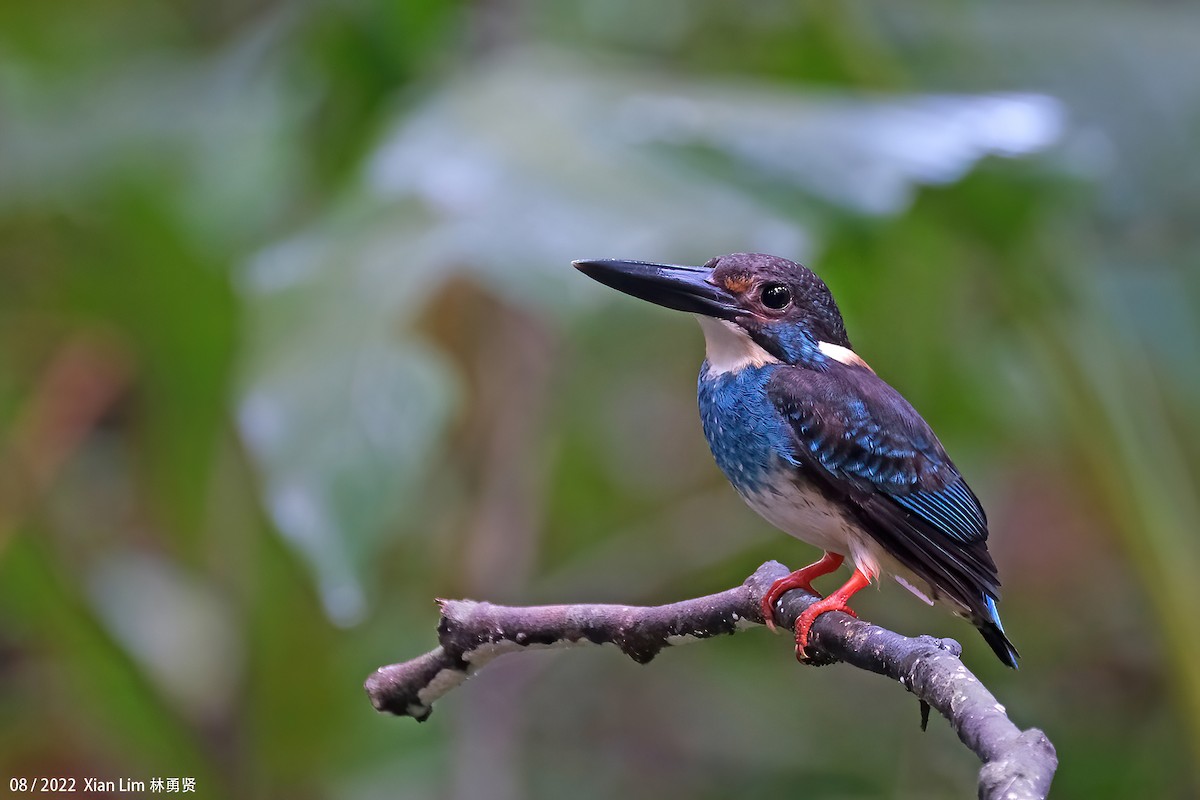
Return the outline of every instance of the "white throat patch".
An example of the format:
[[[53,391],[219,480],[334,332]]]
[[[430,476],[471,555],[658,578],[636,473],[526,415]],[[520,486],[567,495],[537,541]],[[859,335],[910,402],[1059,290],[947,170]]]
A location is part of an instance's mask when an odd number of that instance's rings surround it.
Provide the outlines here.
[[[706,344],[706,357],[709,363],[709,375],[716,375],[739,371],[747,367],[759,367],[769,364],[782,363],[753,341],[741,328],[730,322],[701,315],[696,315],[705,336]]]

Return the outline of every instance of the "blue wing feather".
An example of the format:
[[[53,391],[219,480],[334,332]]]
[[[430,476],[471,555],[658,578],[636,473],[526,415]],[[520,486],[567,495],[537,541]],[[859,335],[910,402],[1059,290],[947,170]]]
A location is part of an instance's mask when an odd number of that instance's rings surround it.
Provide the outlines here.
[[[832,478],[866,491],[883,493],[900,506],[951,539],[964,543],[987,541],[987,518],[980,504],[956,470],[929,427],[897,392],[869,372],[856,371],[840,377],[858,376],[860,380],[838,380],[839,375],[796,369],[782,372],[792,380],[773,382],[772,395],[777,407],[791,423],[798,440],[809,453],[801,460],[818,463]]]
[[[767,388],[776,408],[788,422],[793,433],[794,462],[803,473],[856,510],[864,528],[901,563],[973,611],[986,616],[985,597],[998,596],[999,582],[994,564],[986,550],[987,522],[983,509],[924,420],[899,393],[868,370],[836,367],[824,372],[796,367],[779,368]]]
[[[996,607],[1000,585],[995,565],[987,549],[987,522],[985,512],[927,424],[902,396],[868,369],[833,362],[823,371],[797,366],[777,367],[767,386],[768,395],[791,429],[794,462],[800,476],[855,513],[863,529],[900,563],[956,603],[969,616],[1002,662],[1015,668],[1018,654],[1002,630]]]
[[[903,494],[892,494],[894,501],[906,509],[934,523],[941,532],[962,542],[983,541],[987,539],[986,519],[980,505],[962,479],[958,478],[940,491],[930,492],[918,490]]]

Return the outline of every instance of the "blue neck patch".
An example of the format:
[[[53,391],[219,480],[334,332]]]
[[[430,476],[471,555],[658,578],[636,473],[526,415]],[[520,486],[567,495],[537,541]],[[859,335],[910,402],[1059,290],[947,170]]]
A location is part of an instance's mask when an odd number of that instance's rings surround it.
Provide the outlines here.
[[[743,494],[752,494],[764,487],[772,472],[793,461],[791,435],[783,418],[775,409],[767,396],[766,385],[779,365],[752,367],[710,376],[709,363],[705,360],[698,379],[698,403],[703,429],[716,463],[735,487]]]
[[[778,322],[760,327],[753,336],[760,345],[776,356],[782,354],[784,363],[806,366],[824,371],[829,358],[819,350],[818,343],[802,324]]]

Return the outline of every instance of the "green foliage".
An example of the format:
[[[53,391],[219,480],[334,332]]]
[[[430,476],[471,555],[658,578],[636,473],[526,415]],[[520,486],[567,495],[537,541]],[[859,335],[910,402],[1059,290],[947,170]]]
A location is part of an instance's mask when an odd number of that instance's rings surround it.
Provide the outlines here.
[[[861,615],[902,631],[954,635],[1021,725],[1045,727],[1064,762],[1055,791],[1065,797],[1186,797],[1200,786],[1200,657],[1195,639],[1200,401],[1197,182],[1192,162],[1200,100],[1195,11],[1180,7],[975,7],[793,4],[528,2],[519,6],[363,0],[337,4],[215,3],[0,7],[0,652],[0,774],[197,779],[201,797],[719,797],[787,793],[800,783],[811,797],[964,796],[975,770],[944,725],[919,738],[910,697],[848,670],[797,671],[783,642],[752,634],[667,654],[645,669],[607,653],[500,664],[444,702],[427,725],[375,716],[359,687],[367,671],[432,646],[436,596],[461,594],[504,602],[659,602],[727,587],[768,557],[799,565],[810,553],[754,517],[726,487],[703,446],[691,391],[702,343],[687,321],[627,302],[579,278],[568,261],[598,255],[697,262],[719,253],[762,249],[805,260],[831,283],[857,349],[928,417],[987,505],[1005,588],[1005,620],[1025,658],[1017,675],[994,668],[965,625],[909,602],[895,586],[862,598]]]

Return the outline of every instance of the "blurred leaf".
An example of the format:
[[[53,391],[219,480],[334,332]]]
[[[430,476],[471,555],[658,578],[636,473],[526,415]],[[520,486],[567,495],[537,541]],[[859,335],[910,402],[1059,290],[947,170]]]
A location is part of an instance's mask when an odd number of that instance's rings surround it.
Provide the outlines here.
[[[812,261],[841,302],[856,345],[929,416],[986,500],[1006,588],[1005,615],[1026,657],[1019,676],[981,670],[1019,719],[1046,726],[1064,759],[1055,790],[1066,797],[1192,796],[1198,784],[1194,598],[1197,449],[1200,174],[1192,167],[1200,117],[1200,14],[1188,4],[825,4],[544,0],[513,4],[376,0],[135,3],[0,5],[0,437],[0,469],[20,472],[25,452],[63,467],[37,488],[0,486],[0,759],[10,774],[195,773],[205,793],[233,797],[448,796],[473,785],[516,787],[535,797],[784,794],[801,782],[815,796],[962,796],[973,775],[946,728],[918,738],[908,696],[845,671],[796,671],[783,641],[750,635],[664,656],[648,671],[606,654],[563,659],[541,673],[514,660],[517,683],[481,678],[423,727],[374,715],[357,685],[369,667],[428,647],[435,594],[486,571],[523,530],[521,599],[665,599],[723,587],[768,556],[797,561],[808,553],[745,510],[708,458],[691,405],[701,337],[690,323],[615,297],[570,270],[573,257],[623,256],[694,262],[731,250],[766,250]],[[112,399],[71,436],[21,438],[26,419],[45,420],[46,366],[77,342],[105,342],[120,368]],[[863,615],[911,632],[962,629],[885,591],[863,598]],[[510,354],[522,340],[490,326],[509,318],[555,346]],[[536,393],[508,390],[538,359]],[[237,427],[260,471],[249,475],[231,433]],[[881,746],[859,756],[865,714]],[[46,409],[73,409],[71,382]]]
[[[218,785],[194,732],[144,678],[143,673],[88,612],[78,584],[64,571],[40,537],[45,531],[35,531],[36,536],[19,538],[0,561],[0,617],[7,632],[26,644],[31,662],[26,686],[37,691],[38,719],[68,741],[77,738],[78,762],[71,764],[69,774],[77,777],[96,767],[85,760],[106,752],[119,762],[194,775],[211,787]]]
[[[675,157],[678,150],[702,146],[759,177],[861,213],[897,213],[906,206],[916,184],[951,182],[989,152],[1014,156],[1047,147],[1060,135],[1061,113],[1048,97],[933,97],[857,99],[814,97],[750,84],[726,86],[663,80],[647,82],[643,75],[575,60],[559,52],[516,54],[456,77],[426,103],[404,114],[370,160],[362,188],[311,229],[262,253],[246,270],[241,284],[258,325],[241,405],[241,427],[264,471],[272,518],[312,564],[332,618],[348,623],[362,612],[361,572],[397,515],[423,482],[432,447],[448,419],[452,382],[439,358],[404,332],[415,311],[455,269],[474,269],[504,297],[561,314],[570,298],[595,291],[566,267],[572,258],[612,254],[706,260],[711,254],[747,248],[803,256],[812,249],[810,227],[765,206],[743,181],[739,186]]]
[[[207,57],[167,50],[130,52],[127,58],[103,60],[72,80],[46,81],[36,65],[10,61],[0,73],[0,101],[7,110],[3,123],[5,147],[0,152],[0,211],[23,206],[62,206],[85,213],[113,187],[141,181],[161,187],[154,202],[185,223],[192,244],[217,253],[244,242],[272,223],[304,177],[294,138],[287,131],[314,100],[298,83],[285,80],[280,50],[282,37],[294,26],[293,15],[279,14],[245,30],[233,43]]]
[[[162,691],[198,720],[217,720],[228,712],[228,704],[233,700],[242,659],[229,608],[214,588],[184,574],[167,562],[134,553],[114,552],[96,566],[89,578],[88,592],[107,627]]]

